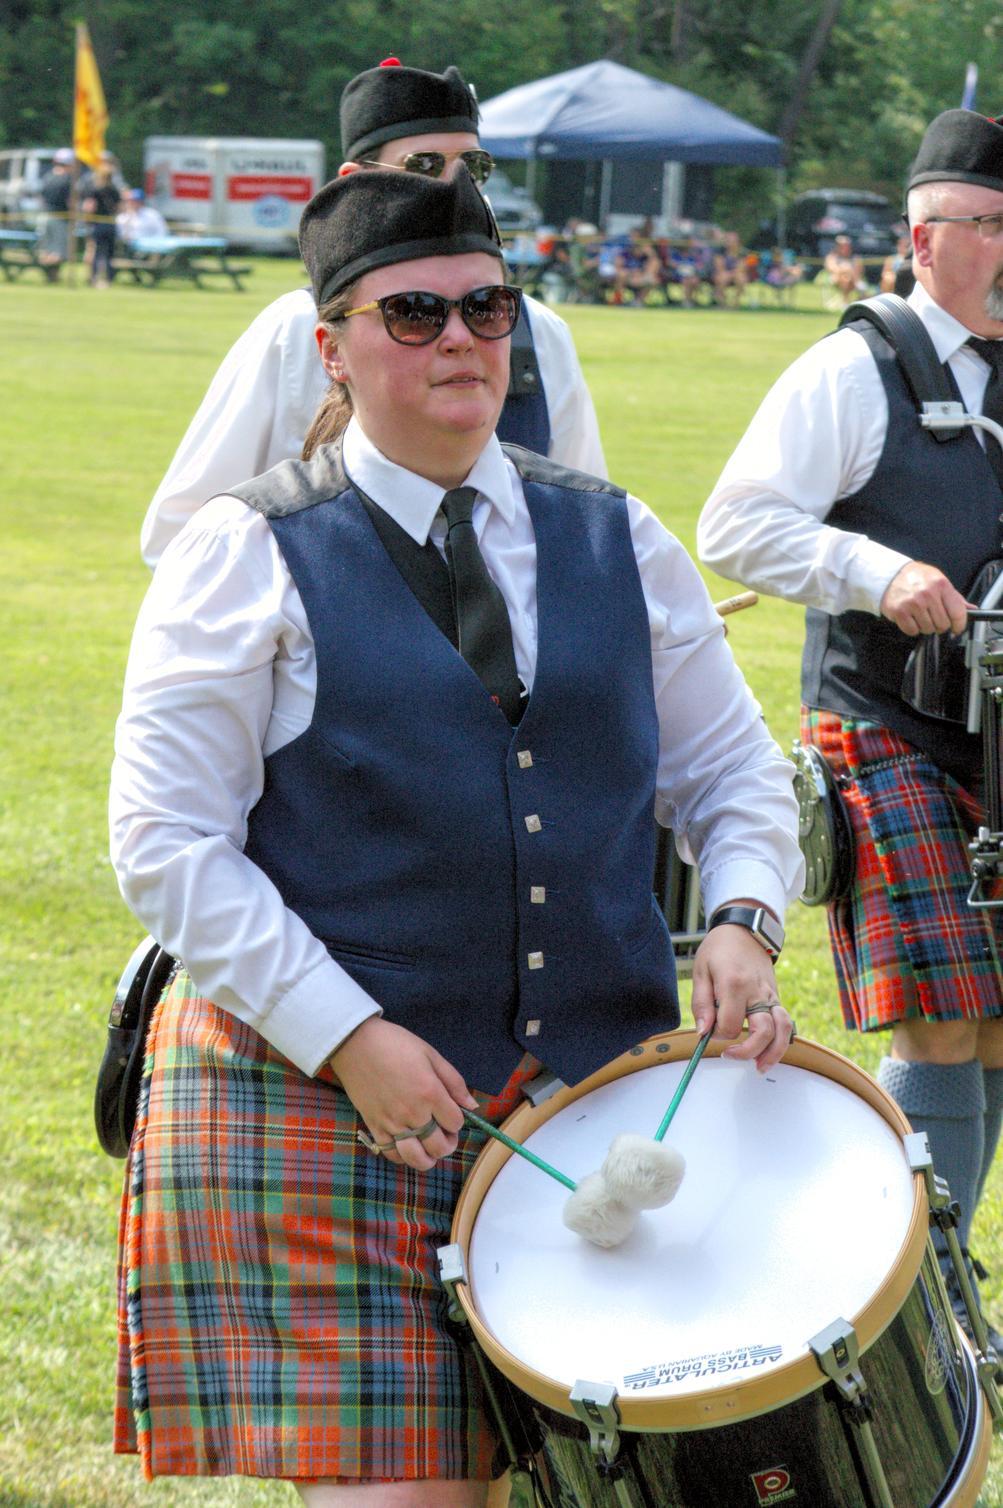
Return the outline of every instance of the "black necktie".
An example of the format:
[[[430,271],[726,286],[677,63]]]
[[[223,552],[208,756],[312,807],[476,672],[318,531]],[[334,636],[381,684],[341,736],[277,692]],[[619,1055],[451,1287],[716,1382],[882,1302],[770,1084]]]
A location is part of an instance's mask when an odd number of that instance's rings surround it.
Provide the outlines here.
[[[516,669],[510,623],[504,598],[487,571],[471,520],[477,489],[461,486],[446,493],[441,506],[447,522],[446,551],[461,655],[476,673],[512,724],[518,723],[521,713],[521,686]]]
[[[1000,372],[1003,361],[1003,341],[993,341],[970,336],[967,343],[991,368],[982,405],[982,414],[1000,424],[1003,424],[1003,377]],[[986,453],[998,481],[1003,489],[1003,449],[993,435],[984,432]]]

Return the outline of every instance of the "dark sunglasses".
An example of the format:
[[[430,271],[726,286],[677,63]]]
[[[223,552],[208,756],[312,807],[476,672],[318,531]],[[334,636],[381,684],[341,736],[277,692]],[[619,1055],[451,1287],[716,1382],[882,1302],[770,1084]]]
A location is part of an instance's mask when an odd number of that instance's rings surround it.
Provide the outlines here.
[[[424,151],[408,154],[401,163],[391,163],[369,159],[362,159],[369,165],[383,168],[390,167],[435,178],[441,177],[448,162],[458,159],[463,161],[475,183],[482,185],[488,181],[494,168],[494,159],[490,153],[482,149],[470,149],[449,154],[436,151]]]
[[[346,319],[358,314],[379,310],[387,333],[397,343],[412,346],[424,345],[434,340],[444,329],[451,310],[457,308],[467,329],[479,339],[496,340],[511,335],[518,321],[522,297],[522,289],[505,285],[492,285],[474,289],[459,299],[448,299],[435,293],[423,291],[409,291],[392,294],[345,312],[338,318]]]

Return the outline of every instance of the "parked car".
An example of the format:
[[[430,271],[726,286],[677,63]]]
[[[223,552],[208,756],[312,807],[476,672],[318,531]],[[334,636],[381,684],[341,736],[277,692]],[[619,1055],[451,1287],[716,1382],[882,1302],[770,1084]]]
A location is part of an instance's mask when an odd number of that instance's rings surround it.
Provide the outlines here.
[[[505,230],[533,230],[544,221],[542,209],[529,195],[525,188],[513,185],[507,175],[496,167],[492,172],[485,191],[500,229]]]
[[[795,197],[788,209],[786,223],[786,244],[799,257],[823,259],[833,247],[837,235],[849,235],[857,255],[869,259],[883,258],[895,253],[902,215],[884,196],[869,191],[854,189],[825,188],[808,191]],[[776,221],[763,222],[752,243],[752,249],[768,249],[779,240]]]
[[[0,150],[0,219],[9,224],[22,223],[33,217],[42,207],[39,191],[41,181],[51,169],[56,149],[33,146]]]

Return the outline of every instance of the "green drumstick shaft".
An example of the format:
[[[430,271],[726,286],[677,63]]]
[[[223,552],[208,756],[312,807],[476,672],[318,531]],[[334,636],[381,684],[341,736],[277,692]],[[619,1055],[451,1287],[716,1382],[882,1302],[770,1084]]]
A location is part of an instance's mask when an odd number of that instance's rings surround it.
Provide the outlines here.
[[[573,1192],[578,1188],[574,1181],[486,1120],[469,1110],[464,1110],[465,1119],[557,1181]]]
[[[662,1141],[683,1097],[694,1072],[709,1042],[713,1028],[700,1038],[656,1133],[654,1139],[657,1143]]]

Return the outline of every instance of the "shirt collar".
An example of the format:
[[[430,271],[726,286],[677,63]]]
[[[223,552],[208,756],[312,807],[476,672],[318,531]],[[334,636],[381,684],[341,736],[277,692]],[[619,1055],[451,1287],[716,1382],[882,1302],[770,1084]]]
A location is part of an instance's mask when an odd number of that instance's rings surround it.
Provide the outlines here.
[[[935,302],[925,288],[917,282],[907,301],[920,316],[933,342],[939,360],[944,364],[959,351],[974,333]]]
[[[354,416],[345,430],[343,444],[343,462],[348,478],[390,515],[418,544],[424,545],[445,493],[442,487],[391,461],[373,445]],[[506,459],[496,435],[492,434],[463,483],[472,487],[511,524],[514,518],[514,504]]]

